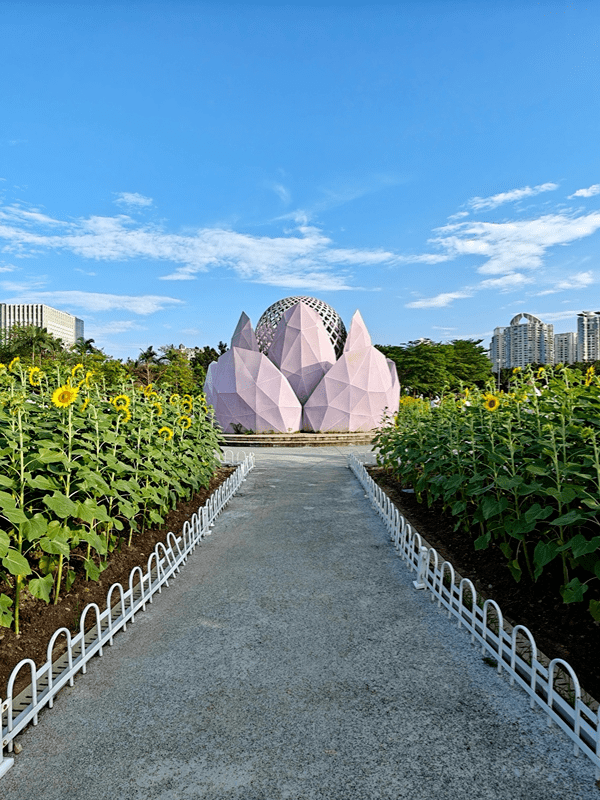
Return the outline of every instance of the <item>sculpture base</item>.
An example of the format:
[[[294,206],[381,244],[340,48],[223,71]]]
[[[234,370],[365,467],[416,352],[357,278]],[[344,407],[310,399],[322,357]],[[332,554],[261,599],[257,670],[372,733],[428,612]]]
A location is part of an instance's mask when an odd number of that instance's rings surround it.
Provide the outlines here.
[[[302,432],[292,433],[240,434],[223,433],[224,439],[223,447],[298,447],[313,446],[322,447],[329,446],[370,445],[377,431],[373,430],[368,432],[344,433],[306,433]]]

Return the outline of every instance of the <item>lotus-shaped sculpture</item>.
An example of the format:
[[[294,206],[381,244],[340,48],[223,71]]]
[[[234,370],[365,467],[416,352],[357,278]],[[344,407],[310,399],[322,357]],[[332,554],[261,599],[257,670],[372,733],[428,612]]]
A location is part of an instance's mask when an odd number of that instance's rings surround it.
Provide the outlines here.
[[[249,318],[243,312],[231,340],[231,348],[209,367],[204,387],[208,403],[214,407],[216,419],[225,433],[246,430],[257,432],[289,432],[293,431],[348,432],[368,431],[378,427],[386,413],[394,413],[398,410],[400,390],[395,364],[374,347],[359,311],[354,314],[341,356],[337,359],[330,335],[318,312],[300,300],[285,311],[275,330],[267,352],[261,352]]]

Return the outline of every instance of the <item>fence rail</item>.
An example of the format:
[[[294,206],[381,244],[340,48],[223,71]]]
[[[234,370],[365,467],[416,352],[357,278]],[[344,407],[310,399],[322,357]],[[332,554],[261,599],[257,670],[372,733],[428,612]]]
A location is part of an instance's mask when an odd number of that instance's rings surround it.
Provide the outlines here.
[[[153,595],[169,584],[169,579],[178,573],[190,554],[205,536],[209,535],[214,522],[256,464],[252,452],[239,464],[235,471],[211,496],[183,527],[182,533],[178,536],[168,532],[166,544],[159,542],[148,558],[145,573],[141,566],[134,567],[130,573],[127,590],[119,583],[111,585],[107,595],[106,607],[102,612],[96,603],[90,603],[81,614],[79,631],[75,636],[65,627],[59,628],[48,642],[46,662],[38,669],[32,659],[25,658],[15,666],[8,681],[6,700],[0,699],[0,777],[12,766],[13,758],[4,756],[4,748],[12,753],[14,738],[31,722],[37,726],[39,712],[46,706],[52,708],[55,695],[67,684],[73,685],[75,676],[79,671],[86,673],[87,662],[97,654],[101,656],[106,645],[112,645],[114,634],[135,622],[135,615],[152,601]],[[31,684],[14,698],[14,689],[18,675],[24,668],[31,674]],[[53,662],[53,652],[58,640],[64,636],[66,643],[66,652]],[[86,630],[88,618],[93,625]]]
[[[575,757],[581,752],[588,756],[595,766],[596,779],[600,779],[600,710],[593,711],[582,699],[582,691],[576,673],[567,662],[559,658],[553,659],[546,665],[539,660],[540,656],[533,634],[522,624],[507,631],[501,609],[495,601],[478,597],[475,587],[468,578],[458,580],[452,563],[441,559],[435,548],[425,546],[420,535],[399,512],[386,494],[371,478],[362,462],[353,454],[348,457],[348,465],[362,485],[371,503],[384,522],[398,554],[415,573],[414,588],[428,591],[433,602],[446,609],[449,618],[456,617],[459,627],[464,627],[471,635],[471,642],[481,647],[481,651],[496,662],[498,673],[506,672],[512,685],[517,684],[529,695],[531,708],[539,707],[547,714],[549,726],[555,723],[571,738]]]

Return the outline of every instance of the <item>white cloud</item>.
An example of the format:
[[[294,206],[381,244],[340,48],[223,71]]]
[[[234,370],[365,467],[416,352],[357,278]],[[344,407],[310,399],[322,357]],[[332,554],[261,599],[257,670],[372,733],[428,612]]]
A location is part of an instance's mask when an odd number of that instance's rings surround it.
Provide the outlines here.
[[[519,189],[515,189],[500,193],[486,198],[476,197],[472,198],[468,201],[468,205],[476,211],[493,209],[507,202],[514,202],[526,197],[534,196],[543,192],[551,191],[559,188],[558,184],[549,182],[533,187],[527,186]]]
[[[460,211],[448,216],[449,221],[450,220],[454,220],[463,218],[470,215],[468,211]]]
[[[279,183],[276,183],[271,185],[272,190],[274,191],[283,203],[287,205],[291,202],[291,195],[288,189],[284,185]]]
[[[153,199],[142,195],[138,193],[121,192],[117,194],[117,199],[114,201],[117,205],[136,208],[148,207],[153,204]]]
[[[199,273],[217,267],[231,269],[243,280],[295,289],[330,291],[354,288],[349,285],[350,270],[355,267],[402,263],[405,258],[381,249],[367,249],[339,248],[318,228],[302,220],[294,229],[279,236],[257,236],[220,228],[206,228],[190,233],[169,233],[156,226],[140,223],[125,215],[106,217],[94,216],[66,223],[43,219],[33,228],[8,210],[0,221],[0,239],[5,241],[4,251],[30,256],[45,249],[66,250],[88,259],[115,261],[137,258],[166,262],[175,266],[174,270],[162,276],[163,280],[191,280]],[[437,254],[406,258],[429,263],[446,260],[449,256]],[[58,224],[66,226],[59,232],[53,229]]]
[[[455,300],[469,298],[473,296],[473,292],[469,291],[458,291],[454,292],[448,292],[442,293],[430,298],[425,298],[405,304],[407,308],[439,308],[448,306]]]
[[[23,291],[21,287],[14,286],[17,291],[22,290],[15,296],[3,302],[12,303],[44,303],[95,312],[111,311],[120,309],[129,311],[136,314],[143,315],[154,313],[172,305],[183,304],[182,300],[164,296],[148,295],[131,296],[84,292],[75,290],[55,291],[38,291],[32,292],[28,289]],[[11,285],[4,284],[5,289]]]
[[[576,319],[578,313],[581,313],[581,309],[576,310],[553,312],[540,312],[542,313],[535,312],[533,315],[537,317],[546,323],[548,323],[570,319]]]
[[[592,271],[578,272],[556,283],[555,287],[538,293],[538,296],[546,295],[568,290],[575,290],[585,288],[595,282],[595,279]]]
[[[497,223],[493,222],[475,221],[446,225],[436,230],[437,236],[430,241],[438,245],[452,258],[464,255],[475,255],[488,259],[477,270],[484,274],[496,274],[523,269],[535,269],[541,266],[546,252],[550,247],[567,244],[595,233],[600,227],[600,211],[578,216],[564,212],[541,216],[537,218]]]
[[[108,335],[119,334],[134,330],[146,330],[146,327],[140,325],[133,320],[114,320],[101,325],[90,323],[86,323],[85,330],[86,338],[102,337]]]
[[[525,284],[533,282],[533,278],[524,275],[520,273],[510,273],[499,278],[487,279],[479,283],[478,288],[483,289],[495,289],[504,292],[519,288]]]
[[[600,184],[596,184],[587,188],[583,188],[578,190],[571,195],[567,196],[571,199],[577,197],[589,197],[600,194]]]

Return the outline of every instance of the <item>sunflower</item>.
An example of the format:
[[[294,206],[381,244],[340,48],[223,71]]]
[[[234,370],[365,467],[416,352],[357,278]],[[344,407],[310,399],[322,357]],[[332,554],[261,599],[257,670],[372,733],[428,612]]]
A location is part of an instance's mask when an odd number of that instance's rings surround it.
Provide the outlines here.
[[[522,371],[522,367],[518,366],[514,368],[513,367],[512,374],[515,375],[516,375]]]
[[[179,394],[175,393],[171,395],[169,399],[169,403],[172,405],[176,405],[178,402],[180,398]]]
[[[149,391],[151,392],[146,393],[146,396],[148,400],[149,400],[153,398],[157,398],[159,397],[158,393],[154,391]]]
[[[87,371],[85,377],[84,382],[85,380],[85,385],[87,388],[91,388],[94,374],[93,371]]]
[[[161,403],[157,401],[152,403],[152,407],[156,410],[157,415],[161,415],[163,411],[162,405]]]
[[[193,400],[192,396],[188,394],[184,394],[183,396],[182,394],[182,400],[193,404]]]
[[[113,398],[111,401],[117,410],[128,409],[130,404],[130,398],[124,394],[120,394]]]
[[[586,372],[585,379],[585,387],[589,386],[592,382],[594,377],[595,371],[594,367],[590,366],[587,370]]]
[[[7,368],[5,364],[0,362],[0,374],[3,374],[5,371],[6,373]]]
[[[540,379],[546,376],[546,371],[544,367],[540,367],[537,371],[537,378]]]
[[[149,396],[152,390],[153,384],[151,383],[146,386],[146,387],[142,389],[142,392],[147,396]]]
[[[185,430],[189,429],[191,426],[192,422],[190,417],[185,415],[183,415],[178,418],[178,424]]]
[[[192,413],[193,406],[192,402],[185,399],[183,399],[181,403],[181,409],[188,414]]]
[[[164,426],[158,430],[158,435],[166,441],[172,440],[173,436],[173,430],[166,426]]]
[[[79,409],[80,413],[84,413],[88,406],[90,402],[90,398],[86,397],[83,402]]]
[[[17,356],[13,358],[9,364],[8,369],[12,373],[16,367],[19,363],[20,362],[20,358],[21,357]]]
[[[65,408],[71,405],[77,397],[79,391],[78,389],[67,384],[57,388],[53,393],[51,400],[54,405],[59,408]]]
[[[499,407],[500,403],[499,399],[495,396],[491,394],[487,394],[485,397],[484,407],[489,411],[495,411]]]
[[[117,409],[121,422],[126,423],[130,422],[132,418],[132,415],[128,407],[124,406],[118,406]]]
[[[34,366],[33,367],[29,367],[28,371],[29,375],[29,382],[31,386],[40,386],[41,382],[41,368]]]
[[[83,363],[79,363],[72,367],[71,374],[71,378],[75,378],[77,373],[81,370],[82,372],[84,369]]]

